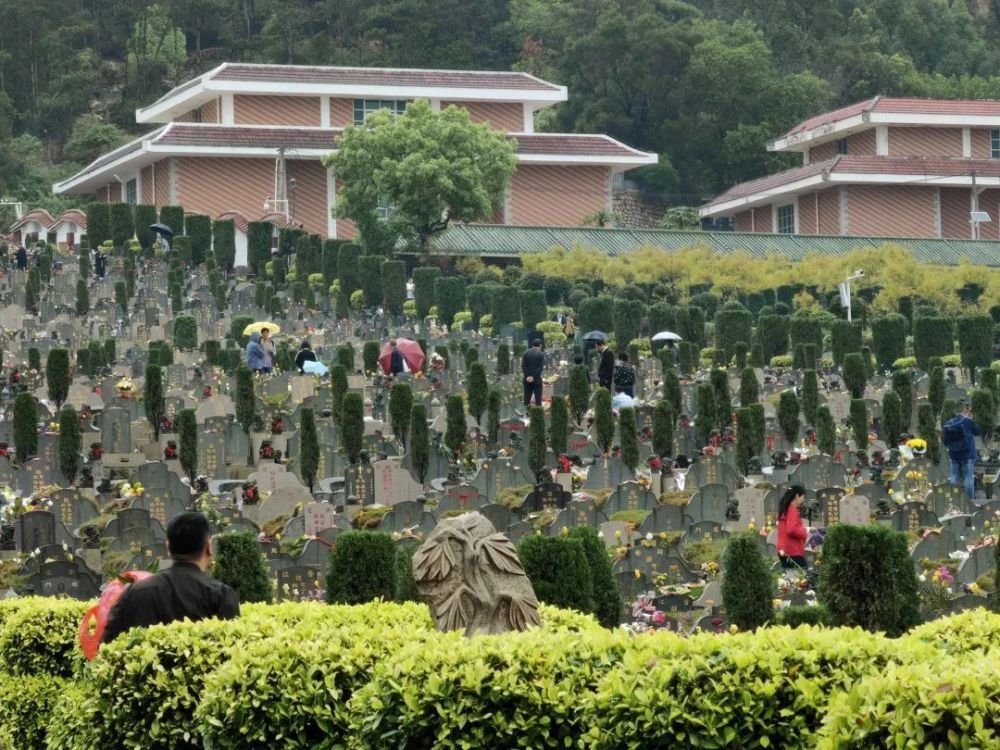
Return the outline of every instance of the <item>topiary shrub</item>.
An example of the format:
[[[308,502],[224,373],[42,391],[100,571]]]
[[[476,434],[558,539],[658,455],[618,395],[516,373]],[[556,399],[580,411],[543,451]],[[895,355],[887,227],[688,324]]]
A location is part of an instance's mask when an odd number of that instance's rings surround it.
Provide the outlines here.
[[[752,315],[745,307],[738,302],[733,301],[725,303],[715,316],[715,347],[724,352],[724,358],[727,363],[735,356],[737,342],[748,342],[752,334]]]
[[[619,412],[619,431],[622,463],[634,473],[638,466],[640,458],[639,449],[639,443],[634,408],[622,408]]]
[[[959,348],[963,367],[969,372],[971,380],[975,383],[977,369],[990,366],[993,360],[993,319],[988,315],[966,315],[958,318],[955,327],[957,331]]]
[[[778,622],[779,624],[794,628],[802,626],[824,626],[828,624],[829,614],[825,606],[821,605],[811,606],[800,605],[787,607],[779,611]]]
[[[461,311],[464,305],[465,297],[465,290],[464,279],[457,277],[440,277],[435,279],[434,285],[435,303],[437,310],[437,316],[439,323],[450,328],[454,324],[455,315]]]
[[[175,349],[182,351],[192,351],[198,347],[198,342],[197,323],[193,316],[183,315],[175,318],[173,332],[173,338]]]
[[[441,274],[440,269],[435,267],[419,267],[413,270],[412,278],[414,285],[414,298],[418,317],[423,318],[429,314],[431,308],[435,303],[435,281]]]
[[[695,418],[695,431],[699,446],[706,445],[712,432],[716,426],[717,421],[716,414],[715,391],[710,383],[700,383],[697,390],[697,414]]]
[[[824,405],[817,409],[816,427],[817,433],[817,446],[820,452],[832,456],[836,448],[836,426],[831,412],[828,406]]]
[[[326,601],[331,604],[360,604],[378,599],[390,602],[394,594],[394,573],[395,551],[391,536],[387,534],[367,531],[349,531],[338,536],[331,554],[330,568],[327,575]]]
[[[603,627],[611,629],[619,626],[624,610],[624,603],[617,583],[614,576],[607,546],[600,538],[596,529],[588,526],[577,526],[569,531],[569,538],[579,540],[583,547],[589,568],[593,592],[593,613],[597,620]]]
[[[802,413],[806,421],[806,425],[815,426],[817,419],[817,413],[819,405],[819,399],[818,380],[816,371],[812,369],[807,369],[803,374],[801,393],[801,401]]]
[[[16,677],[0,673],[0,725],[4,733],[0,735],[0,750],[32,750],[45,748],[50,716],[63,699],[63,693],[74,683],[47,675],[24,675]]]
[[[554,456],[564,455],[567,451],[569,427],[569,413],[566,398],[562,396],[553,396],[550,405],[550,415],[549,444]]]
[[[421,602],[419,592],[413,575],[412,562],[413,555],[420,546],[412,545],[408,547],[397,547],[395,552],[393,593],[393,600],[399,603],[408,602]]]
[[[58,445],[59,467],[68,483],[73,484],[80,467],[82,442],[79,419],[76,410],[71,406],[66,404],[59,413],[59,428]]]
[[[791,445],[796,444],[800,428],[800,419],[799,415],[800,409],[798,399],[793,390],[787,390],[780,393],[777,411],[778,422],[784,438]]]
[[[913,322],[913,352],[921,369],[927,369],[927,361],[929,357],[952,355],[954,351],[954,322],[950,317],[915,315]]]
[[[446,429],[444,437],[444,443],[455,456],[459,455],[466,440],[466,425],[464,400],[461,395],[453,394],[448,396],[446,403]],[[544,431],[542,442],[544,447]]]
[[[298,458],[298,466],[300,475],[312,493],[317,480],[320,452],[313,408],[303,407],[300,417],[300,454]]]
[[[898,397],[900,402],[900,411],[903,431],[908,432],[912,423],[913,412],[912,411],[914,394],[913,393],[913,384],[910,372],[903,370],[893,372],[891,379],[892,389]]]
[[[483,425],[482,417],[486,410],[489,392],[485,365],[477,361],[472,363],[469,369],[468,384],[467,388],[469,413],[481,427]],[[469,352],[475,352],[471,348]]]
[[[713,387],[718,429],[723,430],[731,424],[732,418],[732,399],[729,387],[727,371],[716,368],[710,372],[710,381]]]
[[[583,543],[579,539],[556,536],[529,535],[523,538],[518,545],[518,555],[525,573],[530,580],[538,601],[587,613],[594,612],[594,598],[592,576]]]
[[[926,455],[933,464],[938,464],[941,457],[941,447],[932,404],[922,404],[918,406],[918,436],[926,441],[927,445]]]
[[[429,428],[427,420],[427,407],[421,403],[414,403],[411,411],[410,428],[410,450],[411,464],[419,482],[424,485],[429,466],[430,456],[430,441]]]
[[[197,467],[197,447],[198,439],[195,409],[182,409],[177,416],[177,429],[179,440],[179,451],[178,456],[182,468],[192,482],[196,479]]]
[[[389,414],[390,422],[394,435],[401,445],[405,446],[409,430],[413,403],[413,394],[409,384],[398,382],[392,385],[389,398]]]
[[[612,408],[612,398],[610,393],[606,388],[600,387],[595,390],[594,399],[595,435],[598,447],[606,455],[611,449],[614,437],[614,416]]]
[[[38,452],[38,419],[37,406],[34,396],[28,391],[19,394],[14,401],[13,414],[13,437],[18,461],[22,464]]]
[[[919,622],[919,601],[918,584],[909,552],[906,535],[880,525],[854,526],[837,524],[828,529],[824,542],[818,590],[819,599],[829,610],[830,624],[838,626],[857,626],[873,632],[878,631],[897,637]]]
[[[843,367],[843,376],[845,385],[855,399],[862,398],[865,389],[866,381],[865,367],[863,357],[861,353],[850,353],[845,355]]]
[[[862,449],[867,448],[868,444],[869,428],[867,405],[864,399],[851,399],[848,422],[852,430],[858,449]]]
[[[342,398],[342,416],[340,424],[342,448],[351,464],[356,464],[363,448],[364,418],[364,404],[361,394],[354,392],[348,392]]]
[[[903,424],[900,400],[897,394],[890,390],[884,394],[882,402],[882,427],[883,437],[887,446],[894,447],[899,444],[899,438],[903,431]]]
[[[376,341],[366,341],[363,347],[362,354],[363,365],[365,373],[374,373],[379,367],[380,344]]]
[[[872,325],[872,349],[880,369],[887,370],[895,360],[905,356],[907,320],[904,316],[895,313],[873,320]]]
[[[257,536],[252,532],[228,532],[216,536],[213,541],[214,553],[214,564],[212,575],[235,590],[241,603],[258,602],[270,602],[273,595],[271,582],[268,571]]]
[[[736,435],[736,462],[738,467],[743,474],[749,474],[749,463],[755,452],[754,427],[754,415],[749,407],[742,407],[737,412]]]
[[[769,566],[763,557],[756,535],[751,532],[730,538],[724,553],[722,565],[726,573],[722,583],[723,606],[730,622],[742,630],[754,630],[769,623],[773,618],[773,584]]]

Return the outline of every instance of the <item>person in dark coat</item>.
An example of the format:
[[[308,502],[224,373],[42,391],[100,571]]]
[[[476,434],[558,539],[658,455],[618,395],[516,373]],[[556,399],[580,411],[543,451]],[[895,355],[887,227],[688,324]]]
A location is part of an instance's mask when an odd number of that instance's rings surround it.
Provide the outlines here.
[[[943,424],[942,440],[949,453],[951,468],[949,479],[952,485],[961,486],[963,483],[970,499],[975,498],[975,462],[977,455],[975,437],[981,435],[981,429],[972,418],[969,407],[963,404],[955,414]]]
[[[542,379],[544,367],[544,355],[541,349],[542,343],[540,339],[535,339],[530,347],[522,356],[522,365],[524,396],[524,406],[529,406],[533,397],[537,407],[542,405]]]
[[[167,526],[167,547],[173,563],[169,568],[130,586],[111,610],[101,643],[108,643],[131,628],[171,623],[185,618],[194,621],[210,618],[233,619],[240,615],[239,598],[232,588],[207,574],[212,558],[211,530],[207,518],[201,513],[187,512],[175,516]]]
[[[295,365],[301,374],[304,370],[304,364],[308,361],[317,361],[315,353],[311,350],[311,346],[309,340],[304,340],[301,345],[299,350],[295,358]]]
[[[613,350],[603,341],[599,341],[596,346],[600,356],[600,360],[598,368],[598,380],[599,386],[611,390],[615,366],[615,356]]]
[[[405,372],[404,359],[402,353],[398,350],[396,339],[390,339],[390,345],[391,349],[390,354],[390,370],[389,374],[394,377]]]
[[[28,256],[26,248],[22,245],[18,249],[15,254],[16,266],[19,271],[24,271],[27,269],[28,261]]]
[[[104,254],[101,249],[97,249],[95,253],[95,262],[94,266],[97,277],[101,280],[105,279],[106,266]]]

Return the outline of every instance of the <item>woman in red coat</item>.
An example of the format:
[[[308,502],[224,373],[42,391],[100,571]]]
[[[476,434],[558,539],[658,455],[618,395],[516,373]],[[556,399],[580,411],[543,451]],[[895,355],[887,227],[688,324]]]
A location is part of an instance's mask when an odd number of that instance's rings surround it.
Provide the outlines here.
[[[780,561],[783,569],[799,568],[803,570],[807,569],[807,562],[805,556],[805,545],[808,538],[808,531],[802,520],[798,510],[805,499],[805,488],[800,485],[793,485],[786,490],[779,503],[778,516],[778,548]]]

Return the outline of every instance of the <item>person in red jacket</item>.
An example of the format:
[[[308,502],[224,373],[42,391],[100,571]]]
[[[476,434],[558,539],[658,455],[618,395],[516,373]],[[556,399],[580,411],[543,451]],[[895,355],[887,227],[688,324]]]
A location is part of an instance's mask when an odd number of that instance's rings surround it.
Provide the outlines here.
[[[799,568],[803,570],[807,569],[807,562],[805,556],[805,545],[808,538],[808,531],[802,520],[798,510],[805,499],[805,488],[800,485],[793,485],[786,490],[779,503],[778,516],[778,547],[780,562],[784,570]]]

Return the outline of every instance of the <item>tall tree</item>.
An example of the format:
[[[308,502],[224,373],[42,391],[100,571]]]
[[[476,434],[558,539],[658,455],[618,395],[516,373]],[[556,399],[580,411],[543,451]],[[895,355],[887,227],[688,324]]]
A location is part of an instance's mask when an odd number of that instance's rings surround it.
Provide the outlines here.
[[[145,414],[153,431],[154,442],[158,442],[163,417],[165,413],[165,395],[163,383],[163,370],[158,364],[150,364],[146,367],[143,400]]]
[[[48,396],[58,410],[67,397],[70,384],[70,355],[68,350],[60,348],[50,350],[46,362],[46,377]]]

